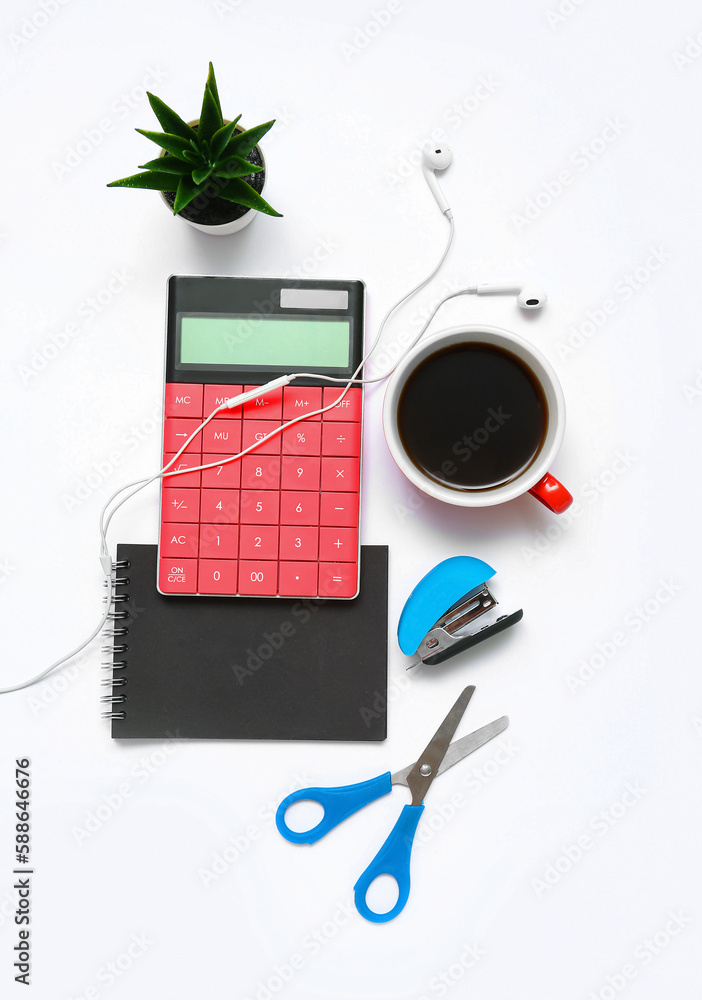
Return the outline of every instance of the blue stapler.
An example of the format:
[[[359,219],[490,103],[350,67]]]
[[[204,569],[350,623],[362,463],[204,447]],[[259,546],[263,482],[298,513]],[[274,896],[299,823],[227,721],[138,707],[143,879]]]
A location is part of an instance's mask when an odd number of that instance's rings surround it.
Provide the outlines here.
[[[500,614],[497,610],[498,602],[486,584],[497,572],[482,560],[467,556],[456,556],[443,561],[427,573],[411,593],[404,606],[398,625],[398,639],[401,650],[408,655],[418,654],[422,663],[431,665],[439,663],[516,624],[523,616],[523,609],[509,614]],[[477,628],[476,622],[487,615]]]

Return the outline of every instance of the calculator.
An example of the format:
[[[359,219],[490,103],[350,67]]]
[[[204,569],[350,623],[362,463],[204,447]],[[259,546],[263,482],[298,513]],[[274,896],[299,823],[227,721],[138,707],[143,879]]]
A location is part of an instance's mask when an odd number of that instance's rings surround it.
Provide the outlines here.
[[[340,399],[346,385],[322,380],[321,374],[350,380],[362,360],[366,286],[359,280],[320,280],[289,278],[172,275],[168,280],[163,443],[163,465],[170,461],[201,422],[223,401],[287,373],[304,372],[309,376],[218,414],[194,439],[171,469],[186,470],[211,464],[253,445],[254,449],[235,461],[162,479],[157,589],[164,595],[353,599],[358,594],[360,567],[360,508],[363,389],[355,385]],[[294,424],[265,442],[261,439],[283,423],[339,401],[329,410]]]

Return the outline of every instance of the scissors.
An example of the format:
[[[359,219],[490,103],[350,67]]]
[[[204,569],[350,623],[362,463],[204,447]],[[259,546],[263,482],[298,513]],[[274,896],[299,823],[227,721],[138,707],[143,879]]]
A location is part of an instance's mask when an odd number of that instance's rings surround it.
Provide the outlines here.
[[[391,791],[393,784],[406,784],[412,793],[412,803],[404,807],[393,829],[373,860],[354,886],[355,905],[359,913],[369,921],[379,923],[390,921],[403,910],[409,896],[410,886],[410,860],[412,844],[419,820],[424,809],[423,801],[434,778],[505,730],[509,723],[508,717],[504,716],[455,742],[451,741],[475,689],[471,686],[465,688],[416,762],[393,774],[387,772],[372,779],[355,784],[335,787],[308,787],[293,792],[280,803],[276,815],[276,826],[283,837],[294,844],[313,844],[358,810]],[[366,900],[368,890],[375,879],[382,874],[391,875],[397,883],[399,892],[396,904],[386,912],[378,913],[370,909]],[[285,813],[290,806],[302,800],[312,800],[323,807],[324,814],[320,822],[308,831],[292,831],[285,822]]]

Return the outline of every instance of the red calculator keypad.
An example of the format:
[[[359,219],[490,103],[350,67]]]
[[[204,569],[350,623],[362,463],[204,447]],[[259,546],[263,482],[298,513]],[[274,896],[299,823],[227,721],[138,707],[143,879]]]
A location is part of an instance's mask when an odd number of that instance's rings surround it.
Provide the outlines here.
[[[183,473],[162,479],[158,588],[165,594],[268,596],[319,598],[353,598],[358,591],[359,513],[362,390],[355,386],[342,397],[343,387],[290,385],[230,410],[220,411],[193,440],[170,468]],[[164,464],[172,460],[204,418],[222,403],[253,385],[166,384],[164,442]],[[339,401],[327,413],[315,415],[263,440],[284,423]],[[225,458],[251,447],[245,456],[221,465]],[[193,472],[201,464],[211,468]]]

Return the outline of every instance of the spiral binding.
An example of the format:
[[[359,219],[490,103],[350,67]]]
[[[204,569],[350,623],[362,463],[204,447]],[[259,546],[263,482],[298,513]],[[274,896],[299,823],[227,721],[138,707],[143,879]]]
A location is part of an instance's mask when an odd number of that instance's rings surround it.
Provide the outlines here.
[[[102,652],[107,655],[113,658],[102,663],[102,668],[111,671],[112,675],[101,680],[101,687],[108,687],[112,692],[101,696],[100,703],[104,705],[123,705],[127,699],[126,695],[116,690],[126,686],[129,679],[117,671],[125,671],[128,665],[127,659],[117,659],[116,657],[128,652],[127,642],[116,641],[129,635],[129,630],[126,625],[116,624],[129,618],[129,610],[118,606],[129,601],[129,595],[125,593],[113,593],[116,587],[129,585],[130,580],[128,576],[116,574],[130,567],[129,560],[118,560],[112,563],[112,607],[106,618],[111,624],[102,631],[103,637],[112,640],[110,644],[102,647]],[[122,710],[110,710],[102,712],[102,719],[123,721],[126,717],[126,712]]]

